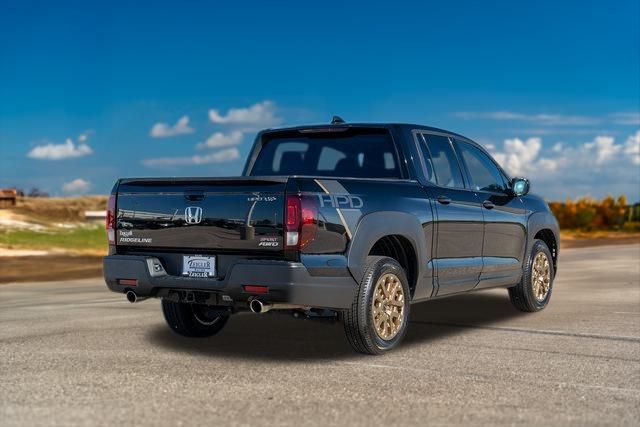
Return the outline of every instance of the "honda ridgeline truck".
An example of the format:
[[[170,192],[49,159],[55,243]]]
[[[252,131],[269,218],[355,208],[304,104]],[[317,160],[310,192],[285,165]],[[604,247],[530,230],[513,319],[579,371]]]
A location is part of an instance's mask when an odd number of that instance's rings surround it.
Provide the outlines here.
[[[131,178],[117,180],[110,196],[106,223],[110,254],[104,258],[104,275],[107,286],[133,303],[150,297],[161,298],[165,320],[176,333],[190,337],[206,337],[220,332],[232,314],[247,311],[261,314],[276,310],[304,318],[334,318],[342,320],[349,341],[358,353],[380,354],[397,346],[407,330],[410,304],[476,290],[504,287],[516,309],[533,313],[549,303],[558,261],[559,233],[557,222],[543,199],[530,194],[527,179],[510,177],[481,146],[458,134],[425,126],[404,124],[347,124],[337,118],[332,124],[264,130],[258,134],[241,177]]]

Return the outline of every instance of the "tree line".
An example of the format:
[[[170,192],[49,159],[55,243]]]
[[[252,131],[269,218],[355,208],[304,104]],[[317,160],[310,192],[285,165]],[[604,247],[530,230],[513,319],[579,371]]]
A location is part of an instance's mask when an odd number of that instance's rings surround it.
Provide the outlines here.
[[[588,197],[584,197],[573,200],[569,198],[563,202],[549,202],[549,206],[557,219],[561,228],[568,229],[599,230],[615,230],[640,231],[640,202],[629,206],[626,196],[622,195],[617,198],[608,196],[600,200]]]

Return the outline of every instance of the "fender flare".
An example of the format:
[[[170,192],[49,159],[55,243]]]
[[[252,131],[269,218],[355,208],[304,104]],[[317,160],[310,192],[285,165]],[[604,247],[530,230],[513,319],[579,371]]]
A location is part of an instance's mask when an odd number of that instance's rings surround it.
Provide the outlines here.
[[[560,235],[558,222],[551,212],[547,211],[542,212],[536,212],[530,215],[527,221],[527,243],[525,256],[525,260],[529,255],[535,241],[534,236],[540,231],[544,229],[550,229],[554,236],[556,243],[556,259],[559,255],[560,247]],[[525,263],[523,259],[523,267]]]
[[[359,222],[348,249],[347,262],[350,273],[358,283],[362,280],[364,273],[364,266],[368,255],[373,246],[380,238],[390,235],[399,235],[407,239],[412,245],[416,254],[417,262],[417,280],[419,284],[424,274],[425,268],[423,260],[428,252],[426,239],[423,227],[417,217],[403,212],[393,211],[378,211],[363,216]]]

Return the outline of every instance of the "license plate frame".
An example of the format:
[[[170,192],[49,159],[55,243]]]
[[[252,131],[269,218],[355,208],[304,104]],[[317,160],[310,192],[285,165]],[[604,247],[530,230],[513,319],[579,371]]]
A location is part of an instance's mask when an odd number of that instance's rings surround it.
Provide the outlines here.
[[[217,257],[214,255],[183,255],[183,262],[182,275],[186,277],[197,278],[215,278],[217,275]]]

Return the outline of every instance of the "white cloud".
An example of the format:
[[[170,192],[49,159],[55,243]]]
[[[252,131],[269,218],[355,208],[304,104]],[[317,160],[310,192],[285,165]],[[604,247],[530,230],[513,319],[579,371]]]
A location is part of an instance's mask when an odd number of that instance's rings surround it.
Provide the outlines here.
[[[246,108],[232,108],[227,111],[226,115],[221,115],[218,109],[209,109],[209,117],[210,121],[217,124],[230,124],[256,126],[263,126],[263,127],[276,125],[282,123],[282,119],[276,115],[276,107],[274,102],[267,100],[256,104]]]
[[[89,138],[89,137],[95,133],[94,130],[90,129],[88,130],[86,130],[83,132],[78,136],[77,141],[79,143],[85,143]]]
[[[594,125],[602,122],[602,119],[595,117],[576,115],[550,114],[549,113],[529,114],[507,111],[494,111],[492,112],[455,112],[454,116],[469,120],[476,119],[484,119],[500,121],[518,121],[535,123],[541,125],[566,125],[571,126]]]
[[[238,145],[242,143],[244,134],[240,131],[234,131],[228,134],[220,132],[216,132],[209,137],[206,141],[197,145],[197,149],[210,148],[217,148]]]
[[[154,158],[142,160],[144,165],[150,167],[164,167],[190,165],[198,165],[220,163],[230,162],[239,158],[240,154],[237,148],[229,148],[205,155],[197,155],[185,157],[174,157]]]
[[[616,153],[621,152],[622,146],[616,145],[613,137],[607,136],[597,136],[593,142],[585,143],[584,148],[589,152],[595,155],[595,160],[596,164],[601,164],[612,158]]]
[[[617,124],[628,125],[640,125],[640,112],[620,112],[618,113],[613,113],[609,115],[613,120],[613,122]]]
[[[456,112],[452,115],[467,120],[484,120],[507,121],[533,123],[531,124],[542,126],[585,126],[609,123],[620,125],[640,125],[640,112],[619,112],[611,113],[598,117],[593,116],[575,115],[553,114],[547,113],[531,114],[508,111],[503,111],[475,112]],[[558,129],[553,130],[541,127],[539,130],[530,130],[530,133],[545,134],[582,134],[593,131],[582,129],[566,129],[562,130]]]
[[[74,158],[86,156],[92,154],[93,150],[85,143],[87,139],[86,133],[82,135],[85,137],[76,144],[70,139],[67,139],[65,143],[61,144],[50,143],[34,147],[27,155],[29,157],[34,159],[49,160],[61,160],[70,158]]]
[[[496,160],[510,173],[515,176],[519,176],[527,172],[529,165],[536,160],[542,147],[541,138],[533,137],[535,138],[528,138],[526,141],[516,138],[504,140],[504,151],[500,152],[493,148],[486,148],[492,152]],[[538,165],[546,170],[550,170],[555,168],[555,164],[547,159],[542,159],[546,161]]]
[[[150,131],[150,136],[156,138],[169,137],[193,133],[194,129],[189,126],[189,117],[185,115],[179,118],[177,122],[172,126],[166,123],[158,123],[154,124]]]
[[[601,129],[596,129],[592,127],[566,127],[552,126],[544,127],[544,125],[533,127],[528,127],[520,126],[500,129],[504,132],[520,133],[525,134],[541,136],[551,136],[549,135],[558,136],[562,135],[571,136],[586,136],[590,137],[596,134],[613,135],[617,135],[619,132],[603,126]]]
[[[548,149],[543,146],[541,138],[529,138],[523,141],[517,138],[505,140],[502,149],[489,149],[496,160],[513,176],[522,176],[532,179],[532,190],[549,199],[561,199],[586,195],[600,197],[610,194],[626,194],[632,202],[640,200],[640,131],[628,137],[624,143],[617,143],[614,137],[601,135],[589,141],[575,146],[560,142],[550,145]]]
[[[150,158],[142,161],[145,166],[152,167],[168,167],[186,165],[197,165],[228,162],[236,160],[240,157],[239,151],[235,146],[242,144],[246,132],[254,130],[260,127],[267,127],[279,124],[283,121],[277,114],[277,109],[274,102],[266,100],[244,108],[232,108],[224,113],[212,108],[208,113],[210,121],[217,125],[226,125],[227,132],[216,131],[204,141],[197,144],[196,148],[200,150],[207,149],[221,149],[209,154],[195,154],[191,156]],[[193,131],[188,126],[188,117],[184,115],[173,128],[163,123],[155,124],[151,131],[152,136],[168,136],[176,134],[176,129],[190,129],[189,133]]]
[[[636,165],[640,165],[640,129],[635,134],[628,137],[625,143],[624,153],[628,155],[633,163]]]
[[[90,182],[80,178],[71,181],[63,184],[62,189],[65,193],[72,194],[82,194],[86,193],[90,190],[91,186]]]

